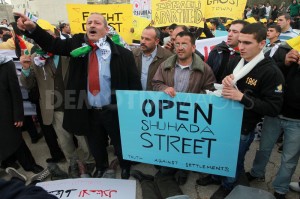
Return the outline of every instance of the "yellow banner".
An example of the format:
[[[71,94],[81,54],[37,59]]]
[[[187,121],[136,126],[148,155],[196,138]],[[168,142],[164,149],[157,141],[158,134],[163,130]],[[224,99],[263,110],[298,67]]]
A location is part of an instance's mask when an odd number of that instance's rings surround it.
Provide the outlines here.
[[[140,40],[141,38],[142,31],[152,22],[150,20],[142,17],[134,16],[133,17],[133,26],[134,30],[133,37],[134,40]]]
[[[159,27],[172,25],[170,24],[175,23],[181,25],[194,26],[199,27],[203,27],[202,22],[201,24],[203,18],[225,17],[234,19],[238,19],[243,17],[244,10],[247,0],[192,0],[185,1],[183,0],[152,0],[152,20],[154,20],[154,26]]]
[[[300,36],[297,36],[297,37],[290,39],[286,41],[288,45],[292,48],[296,50],[300,53]]]
[[[132,4],[117,4],[115,5],[111,4],[107,5],[99,4],[95,5],[95,4],[91,5],[81,4],[67,4],[67,8],[68,16],[72,34],[77,33],[85,33],[86,29],[86,21],[90,14],[94,12],[100,13],[107,19],[109,25],[115,28],[115,29],[122,37],[127,43],[132,43],[130,31],[130,28],[132,28]]]
[[[224,17],[230,18],[233,19],[243,19],[243,15],[247,0],[207,0],[205,1],[204,1],[206,5],[205,15],[205,18]]]

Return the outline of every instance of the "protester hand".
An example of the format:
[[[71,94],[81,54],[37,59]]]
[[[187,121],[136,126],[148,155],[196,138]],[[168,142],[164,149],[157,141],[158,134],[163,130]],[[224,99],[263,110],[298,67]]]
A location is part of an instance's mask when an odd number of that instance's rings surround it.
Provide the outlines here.
[[[22,121],[18,121],[14,123],[15,127],[22,127],[23,126],[23,122]]]
[[[165,44],[164,48],[171,51],[172,53],[174,49],[173,43],[170,41],[168,41],[166,45]]]
[[[243,97],[243,93],[240,92],[237,88],[230,86],[224,86],[222,90],[222,96],[227,99],[231,99],[237,101],[241,101]]]
[[[22,69],[26,69],[25,70],[29,68],[31,64],[31,59],[30,55],[23,55],[25,54],[21,55],[20,60],[21,66],[22,64]]]
[[[13,14],[16,16],[19,16],[19,18],[17,22],[17,25],[19,29],[23,31],[27,30],[28,31],[32,31],[36,28],[36,24],[28,18],[28,17],[21,13],[14,12]]]
[[[291,65],[294,61],[296,64],[299,60],[299,56],[300,56],[298,52],[299,51],[292,49],[294,50],[292,50],[285,55],[284,65],[285,64],[287,66]]]
[[[233,74],[227,76],[222,80],[222,84],[225,86],[228,86],[233,87],[233,82],[234,78]]]
[[[176,93],[176,92],[173,87],[169,87],[165,89],[164,92],[172,97],[175,97]]]

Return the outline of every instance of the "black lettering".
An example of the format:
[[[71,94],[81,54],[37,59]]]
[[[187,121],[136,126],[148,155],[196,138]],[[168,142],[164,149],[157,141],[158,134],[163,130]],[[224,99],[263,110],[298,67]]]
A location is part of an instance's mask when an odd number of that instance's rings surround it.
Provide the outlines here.
[[[150,148],[153,147],[153,143],[144,137],[144,135],[149,135],[151,138],[151,134],[147,132],[143,132],[145,133],[142,133],[140,137],[142,138],[140,139],[142,139],[149,143],[149,145],[141,145],[146,148]]]
[[[210,158],[211,151],[212,141],[216,141],[216,139],[208,138],[201,138],[204,140],[208,140],[208,148],[207,152],[208,150],[207,157]]]
[[[184,102],[177,102],[177,119],[179,120],[188,121],[188,118],[183,118],[181,114],[187,114],[188,116],[188,111],[185,111],[181,109],[181,106],[190,106],[190,103]]]
[[[115,21],[120,21],[120,15],[124,13],[114,13],[115,17],[116,15],[117,20]]]
[[[149,99],[147,99],[143,102],[142,106],[142,110],[143,114],[147,117],[151,117],[154,116],[155,112],[155,105],[153,101]],[[146,105],[149,103],[151,106],[151,112],[149,113],[146,112]]]
[[[111,15],[111,18],[107,12],[106,20],[107,18],[107,21],[111,21],[109,20],[114,21],[114,14]]]
[[[82,23],[82,30],[85,31],[86,31],[86,23]]]
[[[165,109],[169,109],[173,107],[174,106],[174,102],[173,102],[169,100],[159,100],[159,118],[162,119],[163,119],[163,110]],[[163,105],[164,104],[166,105]]]
[[[212,104],[209,104],[208,115],[205,115],[204,111],[202,109],[199,105],[200,104],[195,103],[194,116],[194,123],[197,123],[198,120],[196,119],[198,118],[197,115],[198,117],[197,111],[199,111],[204,119],[205,119],[208,124],[211,125],[212,117],[212,113],[213,109],[212,111],[213,107]]]
[[[142,130],[145,131],[149,130],[149,126],[146,124],[149,123],[145,120],[142,120],[142,123],[144,126],[142,126]],[[143,127],[145,126],[145,128]]]
[[[186,143],[186,141],[190,141],[193,139],[183,138],[182,139],[182,153],[185,153],[183,154],[187,153],[191,153],[192,152],[187,152],[185,149],[187,148],[184,146],[191,146],[191,145]]]
[[[113,26],[117,32],[120,32],[121,28],[121,25],[124,23],[108,23],[108,25]]]
[[[202,149],[202,146],[197,144],[200,142],[201,143],[205,142],[202,140],[195,139],[194,142],[193,153],[196,154],[203,154],[203,152],[198,152],[197,149],[198,148]]]
[[[83,19],[82,17],[83,21],[86,21],[86,18],[90,17],[89,16],[89,12],[82,12],[82,15]]]
[[[162,147],[160,146],[162,146],[162,142],[161,138],[166,136],[167,135],[154,134],[154,135],[159,137],[159,149],[160,151]]]
[[[180,138],[181,137],[175,136],[170,136],[170,138],[175,138],[175,140],[170,142],[170,146],[171,144],[175,150],[178,152],[179,152],[179,149],[175,146],[173,144],[177,142],[179,142]]]

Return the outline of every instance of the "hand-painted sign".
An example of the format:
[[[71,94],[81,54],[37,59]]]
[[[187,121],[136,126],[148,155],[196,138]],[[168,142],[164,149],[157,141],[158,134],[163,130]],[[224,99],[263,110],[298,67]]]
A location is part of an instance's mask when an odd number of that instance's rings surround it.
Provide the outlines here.
[[[43,188],[51,194],[61,199],[76,198],[97,199],[101,198],[122,199],[136,199],[136,182],[133,180],[108,179],[106,178],[80,178],[78,179],[71,179],[51,181],[41,182],[36,185]]]
[[[99,4],[95,5],[95,4],[91,5],[79,4],[67,4],[67,8],[70,25],[71,27],[72,33],[84,33],[86,30],[86,21],[90,14],[94,12],[101,13],[106,19],[109,25],[115,28],[115,29],[122,37],[128,44],[132,42],[130,34],[130,28],[132,28],[132,4],[111,4],[107,5]]]
[[[243,107],[240,103],[230,100],[210,95],[183,93],[179,93],[173,98],[162,92],[119,91],[117,91],[117,95],[119,119],[121,131],[123,158],[129,160],[195,171],[227,176],[235,176],[238,151],[239,147],[241,125],[243,112]]]

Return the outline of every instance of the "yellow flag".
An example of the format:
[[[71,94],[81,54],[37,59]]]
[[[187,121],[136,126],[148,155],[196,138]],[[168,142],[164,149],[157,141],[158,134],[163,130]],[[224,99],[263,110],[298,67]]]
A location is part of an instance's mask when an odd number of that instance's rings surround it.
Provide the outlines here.
[[[257,23],[257,22],[254,17],[251,17],[246,19],[244,20],[250,23]]]
[[[286,41],[289,46],[294,49],[298,51],[299,53],[300,51],[300,36],[297,36],[297,37],[290,39]]]
[[[37,23],[42,29],[46,30],[50,30],[54,32],[55,30],[55,26],[54,26],[47,21],[43,19],[38,19]]]

